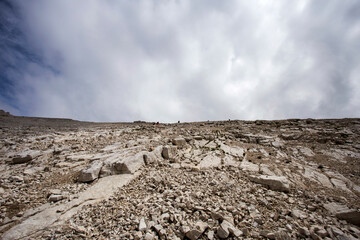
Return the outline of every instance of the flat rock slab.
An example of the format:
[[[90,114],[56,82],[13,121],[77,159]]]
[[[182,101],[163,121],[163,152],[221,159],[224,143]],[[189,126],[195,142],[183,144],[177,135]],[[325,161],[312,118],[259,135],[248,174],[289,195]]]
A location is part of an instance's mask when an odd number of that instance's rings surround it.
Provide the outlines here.
[[[226,153],[236,157],[243,157],[243,155],[245,151],[243,148],[237,147],[231,147],[222,143],[220,143],[220,149],[224,151]]]
[[[3,234],[2,239],[7,240],[20,239],[25,237],[30,238],[45,229],[64,222],[69,219],[85,205],[92,204],[107,199],[120,187],[125,185],[140,174],[140,171],[135,174],[130,174],[114,175],[99,179],[99,181],[88,189],[79,195],[77,199],[59,205],[53,206],[46,204],[47,208],[39,207],[38,210],[33,210],[33,214],[26,214],[22,222],[13,227]]]
[[[258,165],[253,163],[246,160],[243,160],[240,166],[240,167],[243,171],[258,172],[259,172],[259,167]]]
[[[340,189],[344,191],[351,192],[347,187],[346,183],[343,181],[338,179],[332,178],[330,180],[331,182],[335,187]]]
[[[304,177],[309,179],[310,180],[317,182],[323,186],[330,188],[333,188],[333,184],[331,183],[329,179],[326,175],[308,167],[305,167],[305,171],[303,175]]]
[[[199,165],[198,165],[200,169],[205,169],[213,167],[216,167],[221,165],[221,158],[215,155],[210,154],[212,155],[207,155],[200,163]]]
[[[133,156],[128,157],[121,161],[117,162],[114,163],[114,168],[121,174],[132,174],[134,173],[144,165],[144,154],[146,154],[146,152],[141,152]]]
[[[355,225],[360,226],[360,212],[355,209],[349,209],[347,206],[335,203],[327,203],[329,204],[324,204],[324,208],[328,210],[330,213],[334,215],[338,218],[342,220],[346,220],[346,221]]]
[[[268,187],[273,190],[278,191],[289,192],[290,187],[289,182],[287,178],[283,176],[271,176],[261,175],[259,176],[249,176],[249,179],[254,182],[257,183],[264,185]]]
[[[19,164],[26,163],[32,160],[37,157],[41,155],[40,151],[28,150],[30,151],[28,151],[14,155],[12,159],[12,163],[15,164]]]

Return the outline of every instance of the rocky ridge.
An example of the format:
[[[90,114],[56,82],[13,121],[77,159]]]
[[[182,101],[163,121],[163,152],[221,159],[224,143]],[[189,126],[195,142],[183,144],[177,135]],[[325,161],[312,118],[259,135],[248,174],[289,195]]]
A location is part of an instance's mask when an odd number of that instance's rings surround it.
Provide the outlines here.
[[[0,190],[1,202],[0,229],[3,239],[54,239],[82,238],[107,239],[358,239],[360,235],[360,204],[359,200],[360,190],[360,119],[325,120],[299,119],[272,121],[227,121],[172,124],[134,123],[87,123],[63,119],[38,119],[0,115],[0,144]]]

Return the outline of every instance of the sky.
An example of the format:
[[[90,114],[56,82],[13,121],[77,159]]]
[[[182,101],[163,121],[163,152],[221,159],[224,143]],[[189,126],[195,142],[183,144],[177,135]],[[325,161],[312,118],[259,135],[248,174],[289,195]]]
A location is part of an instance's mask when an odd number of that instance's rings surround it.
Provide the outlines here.
[[[156,0],[28,0],[2,0],[0,6],[0,108],[15,115],[70,118],[79,120],[116,122],[141,120],[166,122],[240,119],[244,120],[302,118],[335,118],[360,117],[360,0],[251,0]]]

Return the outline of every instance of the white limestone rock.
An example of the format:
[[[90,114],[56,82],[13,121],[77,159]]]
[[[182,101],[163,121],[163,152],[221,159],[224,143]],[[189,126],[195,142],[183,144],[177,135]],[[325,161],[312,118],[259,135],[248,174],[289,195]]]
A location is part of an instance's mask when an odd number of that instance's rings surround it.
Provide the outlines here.
[[[208,169],[206,168],[216,167],[221,165],[221,158],[217,156],[214,154],[210,154],[202,159],[199,165],[198,165],[200,169]]]
[[[355,225],[360,226],[360,213],[358,210],[354,209],[349,209],[347,206],[336,203],[327,203],[329,204],[324,204],[324,208],[328,210],[330,213],[334,215],[338,218],[342,220],[346,220],[346,221]]]
[[[289,182],[287,178],[283,176],[271,176],[262,175],[258,176],[249,176],[249,179],[254,182],[257,183],[264,185],[270,188],[271,189],[276,191],[289,192],[290,188],[290,186]]]
[[[62,194],[53,194],[49,196],[48,200],[51,202],[56,202],[61,200],[65,198],[64,197]]]
[[[291,212],[291,216],[297,219],[305,219],[306,217],[306,213],[302,211],[297,209],[293,209]]]
[[[352,191],[348,189],[346,183],[343,181],[335,178],[331,178],[330,180],[331,182],[335,187],[347,192],[351,192]]]
[[[162,155],[164,159],[173,160],[175,158],[176,154],[176,152],[177,148],[174,146],[164,146],[162,150]]]
[[[184,138],[178,137],[179,138],[174,138],[172,141],[173,144],[177,146],[182,147],[186,145],[186,140]]]
[[[78,179],[79,182],[83,182],[86,183],[86,182],[90,182],[98,178],[100,171],[103,165],[102,161],[98,160],[96,160],[87,168],[81,171],[79,176]]]
[[[119,174],[132,174],[134,173],[141,168],[144,164],[144,152],[141,152],[133,156],[128,157],[121,161],[115,162],[113,166]]]
[[[141,218],[139,224],[139,228],[138,226],[139,231],[146,231],[147,227],[146,223],[144,218]]]
[[[244,171],[257,172],[255,173],[259,172],[259,167],[258,165],[253,163],[246,160],[243,160],[240,166],[240,168]]]

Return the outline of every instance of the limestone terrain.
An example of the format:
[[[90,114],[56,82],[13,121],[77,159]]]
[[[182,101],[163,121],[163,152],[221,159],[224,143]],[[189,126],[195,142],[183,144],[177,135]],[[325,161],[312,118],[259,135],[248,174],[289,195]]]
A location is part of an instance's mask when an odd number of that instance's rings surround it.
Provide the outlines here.
[[[296,119],[273,121],[228,121],[162,124],[140,122],[128,123],[93,123],[62,119],[16,117],[2,111],[0,117],[0,232],[2,239],[235,239],[360,239],[360,119],[319,120],[309,119]]]

